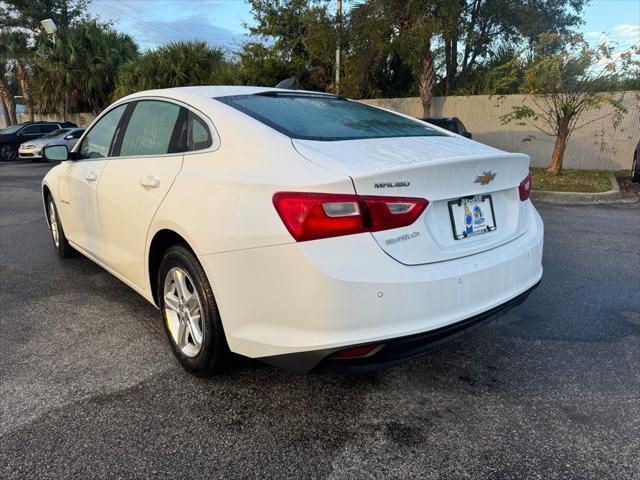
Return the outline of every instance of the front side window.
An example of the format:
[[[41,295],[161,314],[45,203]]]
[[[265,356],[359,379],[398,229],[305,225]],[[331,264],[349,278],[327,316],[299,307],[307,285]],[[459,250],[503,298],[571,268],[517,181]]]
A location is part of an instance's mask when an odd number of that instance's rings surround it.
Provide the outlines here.
[[[40,133],[40,129],[39,125],[30,125],[21,130],[19,133],[25,135],[29,135],[38,134]]]
[[[97,158],[104,158],[109,156],[114,134],[127,105],[125,104],[115,108],[102,117],[91,129],[83,141],[78,151],[78,159]]]
[[[161,101],[147,100],[137,102],[126,128],[120,149],[119,156],[123,157],[145,155],[158,155],[172,153],[175,149],[171,148],[174,131],[181,107],[175,104]]]
[[[216,99],[246,114],[292,138],[325,141],[399,137],[432,136],[444,135],[422,122],[412,120],[390,112],[357,102],[334,96],[326,95],[279,93],[269,92],[264,94],[229,96]]]

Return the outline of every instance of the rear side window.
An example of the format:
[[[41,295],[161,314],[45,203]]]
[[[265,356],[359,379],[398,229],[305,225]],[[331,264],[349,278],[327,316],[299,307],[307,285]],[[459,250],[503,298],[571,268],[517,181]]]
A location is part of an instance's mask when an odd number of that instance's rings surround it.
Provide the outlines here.
[[[364,104],[339,97],[324,95],[273,93],[266,94],[244,95],[216,98],[222,102],[250,116],[292,138],[325,141],[396,137],[439,136],[444,135],[421,122],[416,121],[376,108]]]
[[[170,153],[176,150],[170,148],[174,131],[181,107],[175,104],[161,101],[147,100],[137,102],[129,120],[120,147],[119,156],[123,157],[147,155],[158,155]]]
[[[55,131],[60,129],[60,127],[59,126],[54,124],[55,125],[48,124],[50,125],[44,124],[40,126],[40,132],[43,133],[47,133]]]
[[[78,159],[97,158],[101,158],[108,157],[109,155],[114,134],[127,105],[125,104],[115,108],[103,116],[91,129],[85,137],[78,151]]]
[[[212,142],[212,138],[208,127],[205,122],[193,113],[189,111],[188,122],[187,149],[189,151],[195,151],[205,149],[211,146]]]

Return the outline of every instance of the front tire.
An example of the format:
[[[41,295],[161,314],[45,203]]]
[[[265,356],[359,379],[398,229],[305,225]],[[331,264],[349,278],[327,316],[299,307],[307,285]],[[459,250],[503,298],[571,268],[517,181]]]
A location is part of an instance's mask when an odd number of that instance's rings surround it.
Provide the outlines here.
[[[4,161],[13,161],[18,159],[18,148],[13,145],[8,144],[0,146],[0,159]]]
[[[639,161],[638,156],[637,152],[634,156],[632,165],[631,178],[632,182],[639,183],[640,183],[640,164],[639,166],[640,160]]]
[[[174,354],[184,368],[196,376],[210,376],[224,369],[228,364],[229,352],[220,316],[210,284],[202,267],[193,253],[183,246],[177,245],[168,249],[160,265],[157,288],[159,304],[166,334]]]
[[[61,258],[70,258],[76,255],[76,251],[69,244],[63,229],[58,212],[52,197],[50,195],[47,200],[47,206],[48,222],[52,238],[52,241],[57,254]]]

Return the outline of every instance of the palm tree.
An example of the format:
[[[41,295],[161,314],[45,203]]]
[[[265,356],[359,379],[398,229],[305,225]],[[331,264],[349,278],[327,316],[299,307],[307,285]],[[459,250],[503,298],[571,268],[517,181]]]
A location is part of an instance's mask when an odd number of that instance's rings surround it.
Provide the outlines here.
[[[55,44],[49,43],[41,45],[34,66],[34,74],[33,95],[39,107],[45,111],[58,111],[63,117],[71,110],[88,110],[97,113],[107,106],[116,83],[116,76],[120,65],[137,57],[137,47],[128,35],[119,34],[109,27],[94,21],[83,21],[68,30],[60,29]]]
[[[27,66],[31,59],[33,54],[33,49],[29,47],[29,38],[26,33],[19,31],[12,30],[0,33],[0,56],[8,60],[9,64],[13,66],[15,77],[29,110],[30,121],[34,121],[34,113],[33,106],[30,95],[30,84],[27,70]]]
[[[153,51],[147,52],[134,61],[122,65],[119,71],[114,97],[118,98],[137,91],[150,89],[197,85],[232,83],[237,83],[237,76],[233,66],[225,58],[221,49],[209,47],[204,41],[191,41],[187,42],[172,42]]]

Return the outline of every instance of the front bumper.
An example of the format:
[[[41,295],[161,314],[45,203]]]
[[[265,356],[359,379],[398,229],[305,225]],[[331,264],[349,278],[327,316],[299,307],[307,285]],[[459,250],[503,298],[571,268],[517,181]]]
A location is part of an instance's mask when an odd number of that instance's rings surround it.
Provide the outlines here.
[[[286,362],[289,369],[309,371],[329,353],[352,346],[379,343],[389,340],[425,334],[479,316],[504,304],[526,292],[539,282],[542,275],[543,223],[529,201],[530,224],[526,233],[508,243],[481,253],[447,261],[415,266],[404,265],[385,255],[369,233],[357,235],[201,256],[200,260],[212,284],[230,349],[237,353],[279,365],[283,356],[308,352],[322,352],[308,356],[314,361],[301,360],[298,366]]]
[[[43,158],[42,155],[42,149],[25,149],[21,147],[18,150],[19,158],[26,159],[39,159]]]

